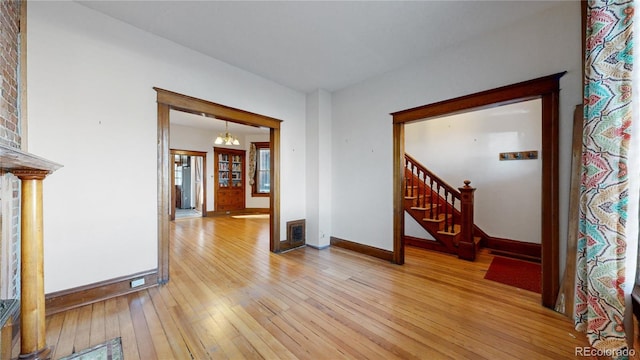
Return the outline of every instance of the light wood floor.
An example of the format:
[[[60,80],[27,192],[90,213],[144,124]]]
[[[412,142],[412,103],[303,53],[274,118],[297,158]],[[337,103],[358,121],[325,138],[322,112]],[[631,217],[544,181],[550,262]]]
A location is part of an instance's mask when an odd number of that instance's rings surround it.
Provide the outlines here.
[[[122,337],[125,359],[343,359],[574,359],[575,347],[587,346],[584,335],[576,332],[566,318],[541,306],[539,295],[482,279],[492,258],[485,253],[472,263],[450,256],[411,248],[406,250],[406,265],[400,266],[337,248],[321,250],[305,248],[278,255],[268,252],[268,219],[238,219],[220,217],[180,220],[172,223],[170,281],[167,285],[47,317],[47,343],[54,346],[55,359],[118,336]]]

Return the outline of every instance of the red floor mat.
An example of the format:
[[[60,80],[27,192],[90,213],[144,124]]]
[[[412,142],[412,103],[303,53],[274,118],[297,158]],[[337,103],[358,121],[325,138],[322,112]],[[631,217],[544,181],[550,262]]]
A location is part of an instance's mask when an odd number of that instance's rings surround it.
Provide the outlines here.
[[[534,292],[541,293],[541,265],[536,263],[496,256],[493,260],[484,278],[487,279]]]

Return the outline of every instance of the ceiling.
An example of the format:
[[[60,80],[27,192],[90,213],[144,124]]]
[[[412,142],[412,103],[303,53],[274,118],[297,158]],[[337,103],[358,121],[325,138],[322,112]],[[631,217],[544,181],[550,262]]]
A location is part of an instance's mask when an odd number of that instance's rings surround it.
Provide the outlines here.
[[[320,89],[334,91],[418,61],[439,50],[495,30],[558,5],[553,1],[78,1],[83,5],[139,28],[293,89],[306,93]]]
[[[298,91],[306,93],[320,89],[334,91],[421,60],[438,50],[472,39],[558,5],[553,1],[361,1],[109,1],[77,1],[85,6],[141,29]],[[224,132],[225,122],[206,117],[172,110],[170,118],[172,124],[208,129],[217,133]],[[236,135],[267,133],[269,130],[229,123],[229,131]]]

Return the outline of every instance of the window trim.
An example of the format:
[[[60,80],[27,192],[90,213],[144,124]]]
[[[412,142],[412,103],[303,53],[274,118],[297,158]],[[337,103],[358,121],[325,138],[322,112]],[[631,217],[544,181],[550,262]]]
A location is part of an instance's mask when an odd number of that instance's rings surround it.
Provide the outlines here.
[[[261,193],[257,191],[259,169],[258,168],[258,163],[256,160],[256,166],[253,177],[253,183],[251,186],[252,190],[251,191],[251,197],[270,197],[270,193]],[[271,153],[270,147],[270,142],[251,142],[256,148],[256,156],[257,158],[259,149],[267,149]],[[270,155],[270,163],[271,161],[271,154]]]

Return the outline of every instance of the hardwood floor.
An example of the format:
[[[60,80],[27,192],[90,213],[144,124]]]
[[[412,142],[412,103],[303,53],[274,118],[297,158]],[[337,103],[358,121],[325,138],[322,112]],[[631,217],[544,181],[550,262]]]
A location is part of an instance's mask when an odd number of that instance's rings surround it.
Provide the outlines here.
[[[54,346],[54,359],[119,336],[122,340],[125,359],[363,359],[573,359],[576,347],[588,346],[584,335],[576,332],[566,318],[540,305],[540,295],[482,279],[492,257],[482,252],[476,262],[463,261],[452,256],[411,248],[406,250],[406,264],[401,266],[338,248],[319,250],[307,247],[278,255],[268,253],[269,220],[216,217],[177,220],[171,224],[170,282],[166,285],[47,317],[47,343]]]

